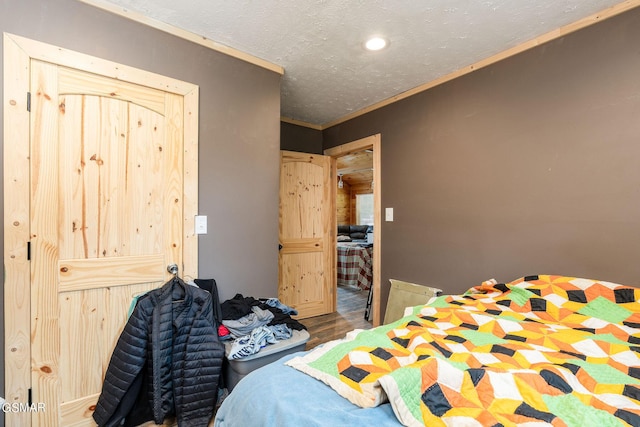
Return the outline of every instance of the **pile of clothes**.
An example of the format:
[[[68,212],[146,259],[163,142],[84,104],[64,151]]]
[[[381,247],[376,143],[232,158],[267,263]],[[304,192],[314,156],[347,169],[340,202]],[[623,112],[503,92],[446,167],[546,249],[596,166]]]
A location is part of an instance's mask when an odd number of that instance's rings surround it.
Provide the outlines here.
[[[221,341],[232,341],[231,348],[227,357],[231,359],[240,359],[257,353],[264,347],[277,341],[291,338],[294,330],[306,330],[305,326],[290,316],[299,314],[295,309],[284,304],[276,298],[262,299],[256,299],[252,297],[245,297],[241,294],[237,294],[233,298],[225,301],[221,305],[222,324],[217,331]]]

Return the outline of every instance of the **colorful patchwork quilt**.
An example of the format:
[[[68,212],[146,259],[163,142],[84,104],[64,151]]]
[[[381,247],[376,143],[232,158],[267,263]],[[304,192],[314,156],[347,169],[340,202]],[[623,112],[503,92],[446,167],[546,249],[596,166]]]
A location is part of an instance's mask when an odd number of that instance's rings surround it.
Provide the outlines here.
[[[471,289],[464,294],[437,297],[427,305],[414,307],[411,314],[391,324],[364,331],[354,331],[341,340],[330,342],[286,363],[324,382],[353,403],[362,407],[372,407],[388,400],[401,424],[409,426],[573,426],[577,427],[640,426],[640,289],[607,282],[568,277],[542,275],[522,278],[505,285],[492,280]]]

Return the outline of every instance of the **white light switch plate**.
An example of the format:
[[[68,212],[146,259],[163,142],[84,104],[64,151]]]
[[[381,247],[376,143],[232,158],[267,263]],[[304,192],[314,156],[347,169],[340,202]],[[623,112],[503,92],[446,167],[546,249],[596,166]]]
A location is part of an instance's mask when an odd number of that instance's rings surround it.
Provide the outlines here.
[[[393,216],[394,216],[393,208],[386,208],[385,211],[385,220],[389,222],[395,221],[394,220]]]
[[[195,233],[198,234],[207,234],[207,216],[203,215],[196,215],[195,218]]]

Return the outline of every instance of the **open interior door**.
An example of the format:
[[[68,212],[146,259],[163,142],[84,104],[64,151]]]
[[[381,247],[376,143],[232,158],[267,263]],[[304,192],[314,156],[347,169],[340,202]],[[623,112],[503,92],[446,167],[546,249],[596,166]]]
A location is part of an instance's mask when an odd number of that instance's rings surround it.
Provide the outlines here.
[[[335,312],[336,302],[336,241],[337,230],[335,222],[335,159],[329,156],[286,151],[282,151],[280,172],[279,255],[279,283],[278,298],[284,303],[298,310],[298,318],[306,318]]]

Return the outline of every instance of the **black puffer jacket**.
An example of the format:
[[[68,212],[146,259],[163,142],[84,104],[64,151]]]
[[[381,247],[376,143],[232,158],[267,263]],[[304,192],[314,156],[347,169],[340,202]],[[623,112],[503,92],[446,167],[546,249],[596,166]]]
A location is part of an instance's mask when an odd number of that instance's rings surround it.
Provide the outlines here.
[[[207,426],[212,417],[218,394],[218,385],[224,354],[224,346],[220,343],[213,318],[211,294],[204,290],[186,285],[179,279],[173,279],[159,289],[151,291],[140,298],[115,347],[93,417],[99,426],[135,426],[150,420],[160,425],[166,417],[175,415],[179,426]]]

